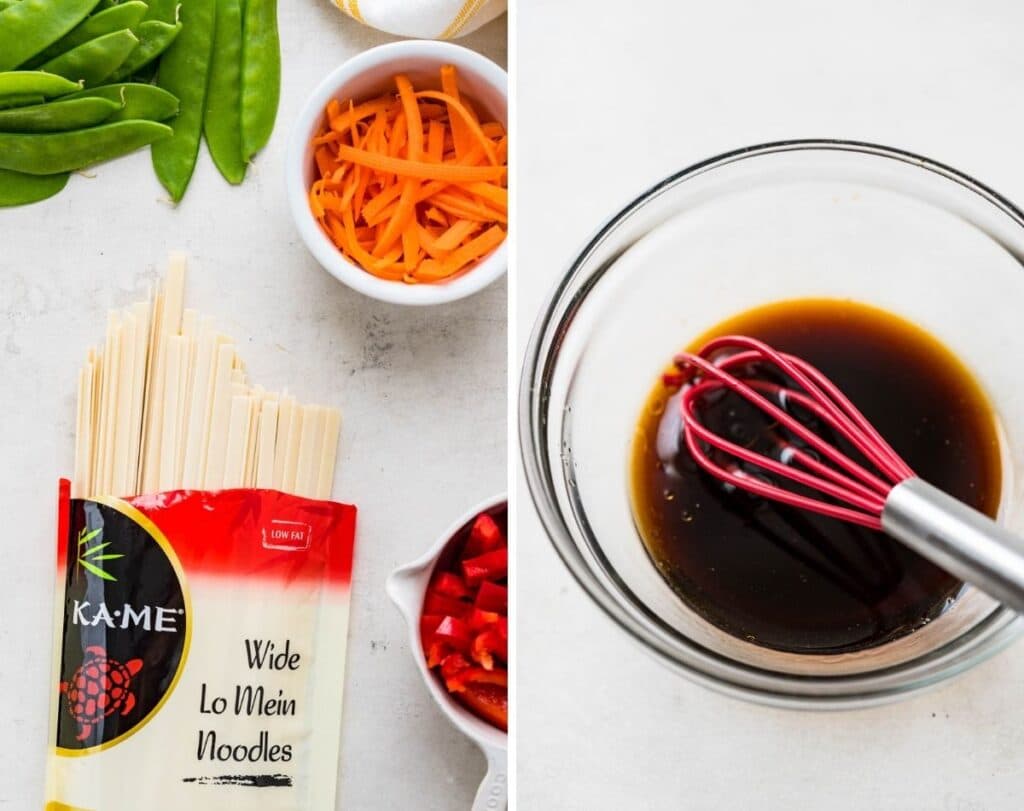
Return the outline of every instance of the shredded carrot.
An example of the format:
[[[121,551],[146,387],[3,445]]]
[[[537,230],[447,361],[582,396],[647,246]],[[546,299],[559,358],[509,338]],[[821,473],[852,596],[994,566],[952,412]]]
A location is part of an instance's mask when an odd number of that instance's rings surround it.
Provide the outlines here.
[[[449,252],[453,251],[459,247],[465,240],[470,235],[479,228],[479,224],[470,220],[457,220],[445,233],[434,241],[435,250]]]
[[[449,274],[454,273],[469,263],[489,253],[500,245],[505,238],[505,233],[500,226],[494,225],[487,231],[458,248],[443,261],[443,267]]]
[[[464,121],[470,137],[482,147],[491,164],[496,164],[494,145],[488,138],[474,116],[459,100],[445,94],[434,91],[422,91],[415,94],[419,98],[431,98],[446,101],[450,111],[454,111]]]
[[[503,223],[507,221],[507,216],[487,206],[457,195],[445,192],[434,196],[434,202],[441,210],[465,219],[472,219],[481,222],[499,222]]]
[[[493,181],[503,179],[507,171],[505,166],[467,166],[454,163],[433,163],[400,158],[394,158],[382,153],[381,145],[378,143],[365,150],[342,144],[337,145],[338,158],[362,165],[384,174],[392,174],[422,180],[445,180],[456,183],[466,183],[480,181]]]
[[[447,226],[448,218],[438,208],[431,206],[426,213],[426,218],[428,222],[432,222],[443,226]]]
[[[417,102],[417,96],[408,77],[404,75],[397,75],[395,79],[403,109],[407,121],[408,137],[408,158],[413,161],[420,160],[423,152],[423,141],[422,120]]]
[[[487,183],[475,183],[467,185],[467,190],[476,196],[483,199],[503,212],[507,212],[508,198],[508,191],[506,188]]]
[[[444,152],[444,145],[446,130],[445,124],[437,120],[432,120],[429,122],[427,156],[430,161],[435,163],[439,163],[443,160]]]
[[[458,115],[454,115],[450,107],[448,110],[454,150],[460,158],[467,148],[466,128],[465,123]],[[442,66],[440,73],[443,93],[460,102],[461,97],[459,92],[456,69],[451,65]]]
[[[391,98],[382,97],[356,106],[349,103],[347,112],[342,113],[340,104],[334,109],[328,104],[327,115],[330,125],[330,129],[339,134],[343,134],[355,123],[364,119],[382,112],[386,112],[393,102]]]
[[[445,270],[442,262],[432,258],[422,262],[417,274],[420,279],[427,282],[441,281],[449,275]]]
[[[507,165],[508,137],[504,126],[495,121],[481,120],[471,100],[460,93],[455,67],[448,65],[441,69],[441,91],[416,89],[407,75],[394,76],[395,91],[367,100],[333,100],[327,104],[323,124],[312,140],[314,176],[308,196],[310,208],[325,233],[345,256],[378,278],[409,284],[443,282],[470,270],[505,240],[508,212]]]

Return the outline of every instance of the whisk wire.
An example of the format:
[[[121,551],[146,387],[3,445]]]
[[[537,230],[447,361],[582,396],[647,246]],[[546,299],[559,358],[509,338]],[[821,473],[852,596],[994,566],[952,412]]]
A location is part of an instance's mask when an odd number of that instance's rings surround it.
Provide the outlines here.
[[[894,483],[913,477],[915,473],[856,407],[841,391],[838,387],[817,369],[802,359],[787,354],[786,358],[795,364],[818,383],[835,403],[840,405],[852,421],[870,438],[875,452],[885,457],[891,467],[888,471]]]
[[[890,488],[876,476],[867,470],[787,413],[759,393],[749,384],[701,356],[684,353],[676,357],[677,362],[696,367],[706,376],[711,378],[757,407],[824,456],[849,473],[882,493]],[[684,418],[688,427],[698,422],[695,410],[684,408]],[[683,393],[684,402],[693,399],[693,387]],[[835,426],[841,424],[841,418],[834,421]]]
[[[766,499],[886,533],[952,574],[976,586],[1019,613],[1024,614],[1024,540],[990,518],[918,477],[833,383],[811,365],[747,337],[729,336],[711,341],[697,353],[676,356],[677,372],[664,375],[665,386],[680,387],[678,397],[683,439],[692,459],[707,473],[733,487]],[[768,453],[782,447],[777,459],[719,436],[701,421],[701,409],[713,393],[733,393],[762,411],[792,436],[782,439]],[[829,428],[881,475],[874,474],[810,428]],[[802,520],[798,512],[782,512],[781,521]],[[767,373],[770,366],[785,374],[784,385],[778,385],[777,375]],[[791,404],[801,409],[797,414],[786,413]],[[805,413],[814,419],[804,424]],[[768,399],[773,396],[783,408]]]
[[[739,336],[727,336],[712,340],[696,354],[682,353],[675,358],[676,366],[690,377],[679,380],[683,385],[680,406],[685,441],[693,459],[711,475],[745,491],[786,504],[878,530],[886,499],[894,485],[915,475],[861,413],[822,372],[801,359],[784,354],[755,339]],[[739,445],[715,433],[700,421],[700,404],[710,393],[724,389],[735,393],[762,411],[827,461],[820,460],[797,446],[784,442],[780,461]],[[783,405],[791,401],[842,437],[882,476],[874,474],[767,397],[774,397]],[[729,469],[713,459],[707,449],[713,449],[829,497],[839,504],[805,495],[751,475],[738,466]],[[739,377],[732,372],[747,367],[775,366],[799,388],[786,387],[758,377]],[[720,356],[725,350],[733,350],[731,354]]]
[[[835,484],[732,442],[716,434],[700,423],[696,414],[696,408],[701,396],[706,393],[707,388],[715,386],[714,381],[704,381],[693,386],[684,396],[686,412],[688,416],[687,427],[696,438],[717,449],[725,452],[765,470],[809,487],[816,488],[835,498],[866,510],[881,509],[883,499],[872,493],[866,496],[853,493]]]
[[[745,474],[740,471],[730,471],[711,460],[699,447],[699,439],[691,432],[686,432],[685,441],[690,452],[699,465],[716,478],[727,482],[744,491],[802,509],[808,509],[823,515],[867,527],[876,530],[881,528],[881,519],[874,515],[822,501],[802,496]]]
[[[806,361],[779,351],[759,340],[743,336],[730,335],[712,340],[701,349],[700,357],[711,358],[720,351],[740,348],[751,353],[747,361],[768,362],[776,366],[788,376],[826,411],[842,424],[847,439],[864,455],[870,459],[895,483],[914,474],[864,416],[828,378]],[[737,365],[745,353],[730,355],[724,362]]]

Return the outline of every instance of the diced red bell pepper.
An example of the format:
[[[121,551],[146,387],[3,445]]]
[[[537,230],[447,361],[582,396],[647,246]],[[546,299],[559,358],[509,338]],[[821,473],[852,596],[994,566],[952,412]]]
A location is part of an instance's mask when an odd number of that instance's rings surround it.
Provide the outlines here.
[[[472,654],[474,660],[482,667],[486,670],[493,670],[495,666],[494,657],[489,651],[482,647],[478,650],[475,640],[474,643]]]
[[[473,631],[480,631],[496,624],[502,618],[501,615],[494,612],[481,611],[480,609],[474,608],[469,615],[467,619],[468,628]]]
[[[508,570],[508,548],[502,548],[462,561],[462,571],[468,585],[474,586],[486,581],[495,581],[507,578]]]
[[[469,592],[462,578],[458,575],[452,572],[442,572],[435,575],[430,585],[430,589],[435,593],[454,598],[459,599],[469,596]]]
[[[440,665],[443,660],[451,653],[450,647],[443,643],[435,641],[428,645],[426,651],[426,656],[428,668],[434,668]]]
[[[495,666],[495,657],[507,662],[507,635],[503,634],[499,628],[495,626],[481,632],[473,639],[471,654],[474,660],[487,670],[493,670]]]
[[[463,557],[470,558],[494,550],[502,546],[508,546],[499,526],[490,515],[483,513],[476,518],[463,551]]]
[[[450,678],[445,681],[450,692],[464,692],[469,684],[490,684],[502,686],[507,688],[508,682],[507,670],[499,669],[488,670],[481,667],[470,667],[458,671]]]
[[[420,619],[420,630],[422,646],[425,653],[429,653],[429,647],[435,640],[435,633],[438,626],[442,620],[444,616],[431,614],[423,614]]]
[[[468,651],[471,643],[471,633],[465,622],[455,617],[445,616],[435,630],[434,635],[435,642],[446,644],[459,651]]]
[[[459,561],[452,562],[450,571],[438,571],[429,584],[420,623],[421,638],[428,666],[438,672],[447,688],[464,706],[484,720],[502,729],[508,729],[507,669],[508,649],[508,590],[505,584],[508,574],[508,543],[503,531],[491,515],[480,514],[464,537]]]
[[[462,618],[468,614],[472,608],[472,604],[432,591],[428,591],[424,604],[424,614],[451,616]]]
[[[453,678],[460,672],[472,667],[472,663],[459,653],[452,653],[447,656],[440,662],[441,674],[446,681]]]
[[[507,614],[508,602],[508,587],[486,581],[481,584],[475,600],[475,607],[479,610]]]
[[[508,699],[507,688],[496,685],[484,684],[469,685],[465,691],[456,694],[456,698],[473,713],[497,727],[507,731],[508,727]]]

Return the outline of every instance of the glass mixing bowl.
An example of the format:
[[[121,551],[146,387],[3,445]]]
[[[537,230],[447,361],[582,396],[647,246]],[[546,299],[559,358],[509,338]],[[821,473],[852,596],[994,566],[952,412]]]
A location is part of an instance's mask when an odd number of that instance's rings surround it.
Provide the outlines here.
[[[774,651],[723,633],[691,610],[671,592],[650,561],[633,522],[629,495],[628,455],[641,407],[671,354],[718,322],[760,304],[791,298],[824,297],[857,300],[893,311],[930,331],[961,357],[989,394],[1001,426],[1004,483],[998,520],[1024,533],[1024,485],[1013,476],[1024,464],[1024,388],[1020,384],[1024,339],[1020,312],[1024,302],[1024,215],[1004,197],[954,169],[916,155],[876,145],[838,141],[790,141],[742,149],[700,163],[658,183],[609,220],[586,245],[552,293],[528,345],[520,392],[521,443],[527,481],[544,527],[569,570],[605,613],[662,661],[696,681],[726,693],[776,705],[807,707],[862,706],[906,695],[968,669],[1007,645],[1023,630],[1017,616],[968,585],[947,611],[916,632],[867,650],[836,655],[804,655]]]

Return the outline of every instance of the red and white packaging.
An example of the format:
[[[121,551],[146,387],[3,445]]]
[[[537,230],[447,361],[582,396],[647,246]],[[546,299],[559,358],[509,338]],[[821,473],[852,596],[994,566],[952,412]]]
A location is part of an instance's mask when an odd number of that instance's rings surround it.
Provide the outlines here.
[[[59,518],[52,721],[46,793],[46,811],[223,811],[327,811],[334,809],[356,512],[354,506],[301,498],[270,490],[178,491],[128,499],[70,500],[68,483],[62,481]]]

